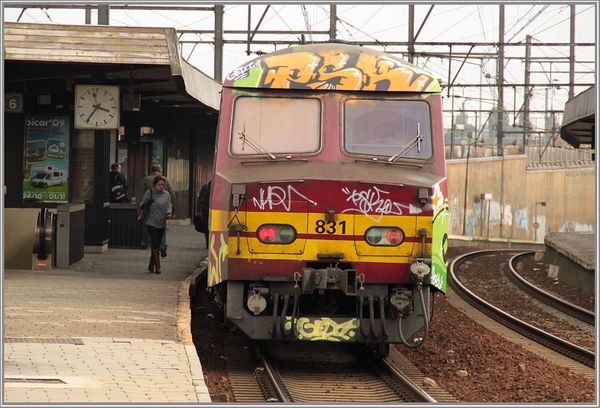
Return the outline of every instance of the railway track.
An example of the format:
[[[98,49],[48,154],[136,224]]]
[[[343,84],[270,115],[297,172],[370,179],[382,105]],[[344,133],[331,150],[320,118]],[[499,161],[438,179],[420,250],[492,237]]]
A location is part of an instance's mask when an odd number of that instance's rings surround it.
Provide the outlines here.
[[[553,350],[585,365],[595,369],[595,354],[590,351],[540,329],[509,314],[494,306],[475,294],[464,285],[457,276],[457,271],[469,262],[480,256],[487,256],[500,253],[516,253],[521,251],[502,249],[504,250],[489,250],[472,252],[461,256],[455,259],[451,264],[449,270],[449,284],[453,291],[470,304],[494,320],[532,340],[533,340]],[[519,255],[523,256],[522,252],[512,257],[509,263],[512,265]],[[511,272],[511,275],[517,274]]]
[[[595,325],[595,313],[568,302],[545,291],[530,283],[521,277],[517,271],[517,265],[520,260],[529,256],[534,256],[534,252],[518,253],[509,260],[508,266],[509,268],[509,279],[518,287],[525,292],[546,304],[568,315],[593,326]]]
[[[226,361],[236,402],[353,403],[428,402],[457,402],[437,386],[430,387],[437,399],[413,380],[415,374],[409,370],[409,374],[404,373],[401,354],[394,348],[390,352],[390,358],[380,361],[365,360],[352,345],[344,345],[328,343],[290,343],[286,344],[269,344],[269,348],[258,361],[250,357],[251,352],[246,356]]]
[[[596,378],[594,369],[539,344],[495,321],[485,314],[478,311],[449,287],[446,301],[460,311],[447,314],[450,321],[450,327],[458,328],[465,315],[505,338],[499,341],[498,347],[508,356],[512,349],[511,342],[518,344],[548,361],[573,372],[576,376],[562,376],[567,371],[557,371],[549,366],[547,372],[556,374],[545,385],[552,387],[553,393],[560,392],[564,397],[550,396],[542,384],[545,369],[539,370],[545,363],[536,363],[534,359],[519,359],[528,372],[535,373],[541,377],[539,381],[527,375],[523,383],[517,378],[521,375],[509,376],[506,381],[516,381],[534,392],[539,393],[539,398],[524,397],[523,401],[580,401],[578,384],[585,390],[589,388],[588,381],[581,382],[570,379],[580,375],[593,384]],[[220,369],[207,371],[212,384],[217,384],[218,378],[222,379],[221,383],[230,383],[226,391],[230,396],[220,392],[225,389],[219,384],[210,390],[214,402],[261,403],[286,401],[273,390],[268,366],[255,358],[252,352],[253,348],[245,337],[235,334],[233,330],[224,330],[229,334],[223,337],[210,335],[206,332],[213,322],[212,315],[215,311],[211,309],[211,318],[206,320],[207,327],[197,333],[203,338],[201,344],[220,344],[221,349],[212,360],[221,360],[226,367]],[[490,401],[489,396],[497,392],[502,396],[494,401],[521,400],[499,382],[497,386],[482,384],[483,377],[474,381],[454,378],[452,368],[461,368],[462,363],[458,353],[456,361],[448,362],[453,366],[450,370],[426,370],[426,376],[416,366],[421,367],[420,359],[412,353],[405,353],[402,347],[391,346],[388,360],[392,360],[394,365],[405,374],[416,384],[423,387],[439,403],[466,401]],[[481,260],[475,260],[470,271],[458,277],[472,279],[472,275],[482,275],[478,280],[465,281],[479,290],[479,282],[488,283],[490,288],[500,288],[501,292],[495,292],[512,302],[517,298],[520,309],[526,309],[529,303],[533,309],[540,302],[520,292],[515,292],[515,288],[502,269],[506,269],[506,262],[515,255],[516,251],[510,254],[505,254],[501,259],[492,252],[483,263],[487,267],[482,269]],[[538,264],[532,260],[525,258],[523,264],[519,264],[519,269],[534,283],[538,277],[531,273]],[[504,361],[504,357],[492,358],[486,353],[480,356],[485,367],[494,367]],[[476,358],[480,358],[475,350],[477,344],[469,333],[465,339],[466,343],[474,352]],[[311,353],[320,347],[318,343],[311,343],[309,351],[303,353],[299,351],[288,353],[296,356]],[[540,317],[551,323],[555,317],[564,314],[552,312]],[[574,318],[562,317],[560,322],[575,322]],[[479,378],[479,371],[468,372],[474,379]],[[453,345],[445,351],[452,354],[458,345]],[[427,364],[423,367],[429,367],[438,358],[429,359]],[[205,347],[202,355],[211,355],[209,349]],[[575,299],[574,292],[567,292],[568,298]],[[311,379],[315,383],[321,385],[320,379],[316,377]],[[555,286],[540,282],[540,285],[553,286],[549,289],[553,291]],[[437,327],[440,331],[444,330],[438,321]],[[454,395],[450,396],[442,387],[446,388]],[[481,297],[486,298],[485,293],[477,292]],[[589,299],[585,300],[580,305],[589,304]],[[480,274],[478,271],[491,271],[490,273]],[[228,342],[236,342],[231,347],[227,346]],[[541,307],[546,313],[550,307]],[[588,326],[579,321],[578,326]],[[526,318],[518,312],[514,315]],[[437,385],[435,381],[440,381],[441,387]],[[594,392],[585,391],[588,396]],[[215,377],[215,371],[221,373]],[[408,364],[401,364],[404,359]],[[441,308],[436,315],[440,316]],[[495,265],[503,265],[497,269]],[[563,293],[560,289],[555,293]],[[433,349],[428,354],[435,353]],[[460,382],[458,389],[456,382]],[[402,403],[399,397],[397,402]]]
[[[315,344],[282,345],[269,350],[269,356],[264,358],[281,388],[286,390],[285,398],[282,402],[352,403],[369,402],[374,403],[399,402],[437,402],[413,382],[390,362],[384,361],[371,361],[362,359],[355,347],[342,347],[338,344],[325,343],[319,346],[315,353],[309,350],[315,348]],[[299,352],[290,354],[290,348]]]

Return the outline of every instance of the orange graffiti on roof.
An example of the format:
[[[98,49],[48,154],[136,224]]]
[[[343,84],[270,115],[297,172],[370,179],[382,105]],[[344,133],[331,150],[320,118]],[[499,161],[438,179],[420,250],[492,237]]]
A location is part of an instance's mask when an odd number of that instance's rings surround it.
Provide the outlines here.
[[[441,92],[436,78],[407,62],[384,53],[356,46],[338,45],[334,48],[330,45],[321,49],[315,45],[289,48],[290,52],[281,51],[258,58],[244,67],[239,68],[228,75],[228,79],[234,86],[285,89],[296,89],[373,91]],[[307,51],[299,51],[303,47]]]
[[[266,72],[263,83],[263,87],[288,89],[293,87],[293,84],[308,84],[315,77],[319,64],[319,57],[311,53],[294,53],[294,54],[277,57],[264,57],[263,62],[264,68]]]
[[[423,92],[431,85],[438,82],[428,74],[407,65],[403,65],[397,60],[376,55],[361,54],[357,63],[358,67],[365,72],[370,72],[370,82],[364,86],[363,90],[403,91]]]

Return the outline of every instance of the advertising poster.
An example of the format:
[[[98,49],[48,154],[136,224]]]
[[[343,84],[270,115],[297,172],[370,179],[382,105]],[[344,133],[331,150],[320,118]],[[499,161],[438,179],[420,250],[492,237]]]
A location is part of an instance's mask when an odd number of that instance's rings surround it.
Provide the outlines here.
[[[23,202],[60,203],[68,203],[69,157],[69,148],[70,120],[69,116],[47,115],[35,115],[27,115],[26,132],[26,143],[23,176]]]
[[[163,166],[163,170],[164,172],[163,154],[163,139],[159,138],[149,138],[148,140],[153,143],[152,144],[152,164],[157,164],[161,165],[162,168]]]

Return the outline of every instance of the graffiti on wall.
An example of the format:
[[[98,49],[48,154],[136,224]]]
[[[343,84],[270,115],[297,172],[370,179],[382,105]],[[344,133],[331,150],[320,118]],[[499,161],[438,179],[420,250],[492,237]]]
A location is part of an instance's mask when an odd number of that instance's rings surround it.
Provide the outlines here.
[[[459,198],[457,194],[452,194],[450,198],[449,207],[449,234],[454,234],[458,235],[462,234],[462,226],[460,222],[461,220],[460,213]]]
[[[482,202],[478,201],[473,203],[472,208],[467,210],[465,221],[465,235],[470,236],[479,236],[480,234],[481,207],[481,203]]]
[[[524,236],[536,241],[543,241],[545,237],[551,231],[551,227],[545,214],[529,214],[528,208],[517,206],[513,209],[512,205],[506,205],[502,207],[500,203],[495,201],[490,201],[488,206],[486,201],[474,201],[466,213],[464,236],[486,236],[490,230],[490,236],[498,236],[492,231],[500,225],[504,231],[504,237],[511,237],[515,234],[511,230],[515,228],[522,230]],[[455,194],[451,196],[449,209],[450,225],[449,234],[462,235],[461,215],[459,197]],[[567,220],[556,232],[594,232],[594,225]]]
[[[532,225],[532,231],[531,236],[534,241],[544,241],[546,235],[546,231],[548,231],[547,221],[545,216],[541,215],[537,215],[534,219]]]
[[[517,206],[516,210],[515,211],[515,219],[514,224],[517,228],[521,228],[526,230],[529,229],[529,217],[528,213],[527,208],[522,208]]]
[[[501,224],[502,220],[502,215],[501,206],[499,202],[495,201],[490,201],[487,211],[489,211],[489,214],[487,214],[487,222],[490,228],[496,227]]]
[[[511,205],[506,205],[504,208],[503,214],[502,225],[505,228],[509,228],[511,225],[512,227],[513,219],[512,209]]]
[[[490,230],[490,236],[498,236],[492,232],[500,226],[505,232],[505,237],[514,235],[511,231],[514,227],[521,230],[532,239],[542,240],[549,228],[545,215],[537,214],[537,219],[529,213],[527,207],[518,206],[514,208],[510,205],[502,206],[498,201],[489,201],[489,207],[487,201],[477,201],[472,202],[468,207],[464,222],[464,236],[485,236]],[[452,194],[450,201],[449,210],[450,234],[463,235],[463,230],[461,212],[462,208],[457,194]],[[568,222],[559,229],[560,232],[567,231],[593,231],[593,226],[574,222]],[[538,223],[537,233],[534,232],[534,222]]]
[[[569,220],[567,220],[564,225],[560,227],[558,232],[594,232],[594,226],[589,224],[581,223],[575,221]]]

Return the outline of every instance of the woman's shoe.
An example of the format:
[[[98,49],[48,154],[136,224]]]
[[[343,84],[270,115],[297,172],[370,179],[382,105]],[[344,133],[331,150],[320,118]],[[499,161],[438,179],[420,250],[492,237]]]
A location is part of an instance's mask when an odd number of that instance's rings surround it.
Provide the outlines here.
[[[160,262],[159,251],[158,249],[154,250],[155,249],[151,250],[151,255],[149,269],[150,273],[153,273],[160,274]]]

